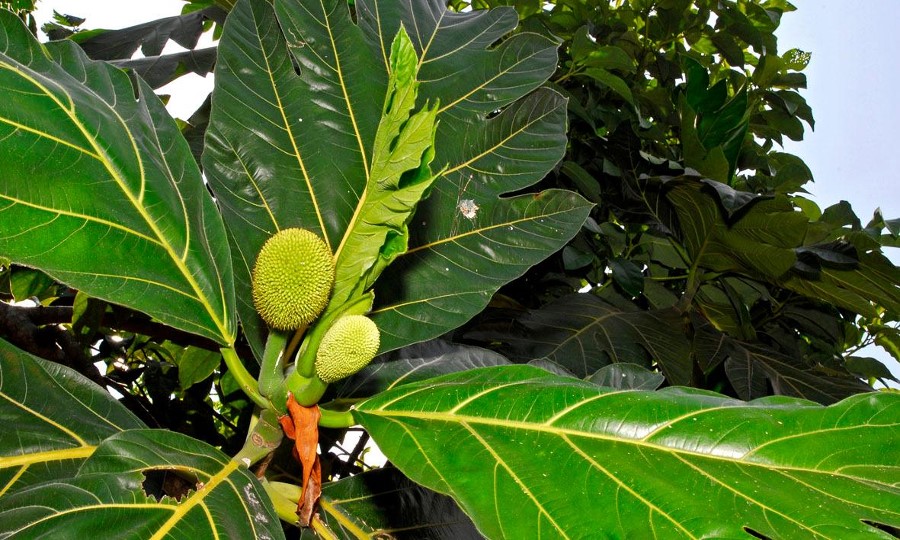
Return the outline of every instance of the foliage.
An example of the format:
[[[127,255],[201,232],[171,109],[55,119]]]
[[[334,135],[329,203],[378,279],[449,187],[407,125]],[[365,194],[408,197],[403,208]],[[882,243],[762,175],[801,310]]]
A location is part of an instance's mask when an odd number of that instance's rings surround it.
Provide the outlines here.
[[[39,44],[25,24],[30,6],[0,13],[0,159],[0,256],[5,258],[0,309],[0,415],[16,432],[0,444],[0,538],[69,532],[125,536],[358,537],[385,534],[415,537],[643,536],[805,538],[887,537],[900,526],[900,481],[889,457],[900,451],[898,393],[872,391],[871,382],[892,377],[882,363],[855,353],[873,342],[900,359],[900,271],[881,252],[898,241],[900,225],[877,214],[865,227],[846,202],[822,210],[802,195],[812,174],[799,158],[776,149],[785,136],[798,141],[815,121],[801,94],[809,54],[795,49],[780,53],[774,31],[791,4],[781,1],[601,0],[422,2],[292,0],[220,2],[189,2],[183,14],[119,30],[83,30],[77,17],[58,15],[53,42]],[[321,317],[296,332],[270,331],[252,307],[251,267],[268,237],[291,226],[320,235],[336,258],[336,287]],[[322,338],[338,317],[369,315],[381,331],[380,357],[330,388],[315,375],[313,361]],[[188,72],[207,73],[216,66],[213,96],[187,121],[173,121],[152,90]],[[362,448],[372,436],[392,465],[371,471]],[[322,419],[300,426],[286,391]],[[365,430],[357,447],[346,452],[340,444],[357,423]],[[306,502],[319,505],[306,530],[296,528]],[[205,30],[220,38],[216,47],[193,51]],[[307,481],[321,466],[322,496]],[[164,56],[169,39],[190,50]]]

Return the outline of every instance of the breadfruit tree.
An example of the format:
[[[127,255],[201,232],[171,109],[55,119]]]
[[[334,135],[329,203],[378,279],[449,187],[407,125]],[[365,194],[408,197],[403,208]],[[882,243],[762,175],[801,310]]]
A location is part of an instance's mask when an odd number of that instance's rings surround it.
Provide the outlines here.
[[[865,226],[845,202],[821,209],[802,195],[812,176],[802,160],[779,149],[784,137],[800,139],[814,118],[801,93],[808,53],[779,49],[774,33],[791,4],[777,0],[533,1],[197,0],[172,17],[119,30],[82,30],[83,20],[62,15],[44,28],[54,40],[40,44],[29,6],[6,2],[0,20],[0,252],[3,261],[0,315],[0,413],[10,434],[0,439],[0,537],[36,538],[50,535],[159,538],[583,537],[890,538],[900,527],[899,394],[872,387],[893,377],[883,364],[856,352],[872,342],[899,356],[900,272],[882,253],[899,242],[900,224],[877,213]],[[173,120],[158,89],[187,72],[215,74],[212,94],[189,120]],[[204,31],[216,37],[212,48],[195,49]],[[189,50],[162,54],[169,39]],[[371,459],[370,439],[389,463]]]

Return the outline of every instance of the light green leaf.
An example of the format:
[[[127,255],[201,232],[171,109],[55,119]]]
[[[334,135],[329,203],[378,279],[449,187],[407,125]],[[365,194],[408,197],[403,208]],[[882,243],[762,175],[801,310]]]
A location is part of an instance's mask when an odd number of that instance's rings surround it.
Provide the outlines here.
[[[355,215],[337,250],[335,289],[330,306],[339,308],[343,303],[369,289],[384,269],[408,248],[409,232],[407,225],[418,203],[425,196],[435,178],[428,166],[434,154],[433,146],[435,131],[436,109],[432,107],[413,114],[419,84],[416,80],[418,59],[405,30],[401,28],[392,45],[390,78],[382,116],[374,142],[371,167],[365,190],[359,201]]]
[[[104,439],[125,429],[142,428],[144,424],[96,384],[72,370],[33,356],[0,339],[0,420],[10,433],[0,439],[0,498],[39,482],[70,477],[74,475],[82,461],[87,458]]]
[[[54,278],[92,296],[144,311],[166,324],[216,340],[222,344],[234,343],[236,326],[231,266],[223,225],[183,136],[149,86],[106,64],[91,61],[69,40],[40,46],[16,16],[0,11],[0,91],[5,97],[0,102],[0,248],[0,255],[20,264],[38,268]]]
[[[6,534],[0,537],[40,538],[44,537],[177,539],[222,538],[284,539],[280,523],[264,490],[252,473],[211,446],[182,434],[160,430],[131,430],[114,435],[103,442],[81,466],[77,476],[65,481],[55,480],[37,484],[0,499],[0,521]],[[148,493],[152,484],[145,477],[160,472],[176,475],[191,488],[178,498]]]
[[[354,413],[393,464],[419,484],[454,497],[486,536],[494,538],[584,538],[597,536],[647,538],[745,538],[749,532],[760,538],[891,538],[871,525],[900,527],[900,470],[883,459],[900,452],[900,393],[859,395],[828,407],[782,397],[746,403],[703,391],[675,388],[657,392],[614,391],[526,366],[507,366],[463,372],[394,388],[359,405]]]

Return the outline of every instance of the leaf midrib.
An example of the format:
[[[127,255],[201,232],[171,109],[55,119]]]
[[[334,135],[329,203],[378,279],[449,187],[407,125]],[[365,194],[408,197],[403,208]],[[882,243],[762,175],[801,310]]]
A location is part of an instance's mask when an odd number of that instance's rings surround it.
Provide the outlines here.
[[[677,456],[689,456],[777,471],[795,471],[841,477],[857,482],[862,481],[873,482],[879,485],[888,486],[882,482],[845,474],[835,471],[821,470],[776,464],[747,461],[743,459],[668,447],[643,440],[633,439],[546,425],[506,419],[502,420],[497,419],[440,412],[414,412],[357,409],[357,412],[387,419],[408,418],[460,425],[467,427],[476,425],[547,434],[561,437],[573,437],[619,444],[627,444]],[[896,429],[895,425],[865,425],[843,428],[818,429],[803,433],[804,436],[835,431],[844,431],[852,429]],[[799,436],[795,434],[765,442],[771,444],[779,440]],[[671,422],[666,422],[660,427],[664,427]],[[753,449],[745,455],[752,453]]]

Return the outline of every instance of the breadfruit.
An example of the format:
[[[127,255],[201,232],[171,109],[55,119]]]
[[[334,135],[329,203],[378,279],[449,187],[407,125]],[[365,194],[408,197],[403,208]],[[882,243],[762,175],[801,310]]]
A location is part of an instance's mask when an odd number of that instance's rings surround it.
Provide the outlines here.
[[[335,279],[334,258],[328,246],[313,232],[298,228],[288,228],[280,231],[267,240],[259,252],[252,274],[252,291],[254,306],[262,318],[270,327],[280,330],[291,330],[312,322],[327,305]]]
[[[323,382],[330,383],[344,378],[355,373],[367,365],[374,357],[378,350],[380,342],[380,333],[374,322],[366,316],[360,315],[349,315],[338,319],[323,337],[318,349],[315,362],[316,373]]]

